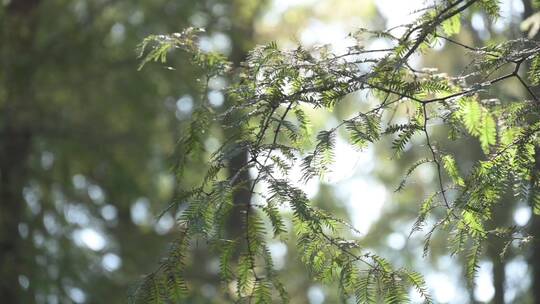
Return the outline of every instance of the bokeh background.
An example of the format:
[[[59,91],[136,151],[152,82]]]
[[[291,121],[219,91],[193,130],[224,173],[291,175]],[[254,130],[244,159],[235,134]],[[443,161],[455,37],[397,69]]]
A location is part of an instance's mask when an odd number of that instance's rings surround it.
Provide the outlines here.
[[[276,41],[281,48],[326,45],[334,52],[343,52],[353,41],[348,35],[360,27],[380,30],[412,21],[429,1],[417,0],[66,0],[1,0],[0,5],[0,172],[0,282],[2,294],[14,294],[13,303],[125,303],[131,291],[143,275],[155,269],[175,235],[175,220],[181,209],[162,212],[176,197],[178,190],[197,184],[206,165],[204,155],[190,164],[184,178],[178,179],[172,169],[176,159],[175,148],[201,98],[200,76],[184,53],[172,53],[167,64],[150,64],[138,72],[137,44],[147,35],[176,32],[190,26],[206,28],[200,42],[203,50],[221,52],[238,64],[255,45]],[[360,238],[365,246],[397,264],[417,269],[424,275],[437,303],[533,303],[530,290],[539,286],[531,286],[530,248],[510,248],[507,258],[500,260],[502,244],[492,241],[483,258],[475,286],[468,286],[463,274],[462,259],[448,256],[444,232],[435,235],[429,256],[422,257],[423,233],[409,234],[420,204],[434,189],[434,171],[427,167],[419,168],[403,192],[394,192],[409,165],[421,156],[421,139],[415,140],[398,160],[384,141],[360,152],[348,145],[345,137],[337,140],[336,161],[327,177],[300,185],[317,205],[349,220],[361,233]],[[455,39],[471,45],[480,45],[524,36],[518,26],[533,10],[529,0],[501,0],[501,18],[492,21],[480,12],[472,10],[464,14],[461,31]],[[271,253],[291,295],[291,303],[338,303],[342,301],[337,286],[323,286],[311,281],[305,267],[297,262],[292,237],[270,242]],[[223,303],[217,274],[218,263],[202,243],[188,270],[193,292],[187,303]],[[439,41],[432,50],[413,57],[412,64],[419,67],[432,66],[450,74],[460,74],[472,60],[460,49]],[[309,111],[314,129],[328,128],[374,101],[374,96],[360,92],[347,97],[332,113]],[[493,225],[529,225],[532,210],[524,203],[509,198],[494,214]],[[472,140],[452,144],[440,135],[436,140],[467,166],[482,157],[480,145]],[[213,78],[207,96],[215,111],[224,111],[226,97],[223,91],[230,79]],[[500,98],[519,98],[525,94],[511,82],[495,89]],[[208,151],[215,150],[223,138],[217,127],[206,133],[205,146]],[[368,47],[384,47],[388,42],[382,39],[370,41]],[[407,112],[405,108],[395,113],[397,120]]]

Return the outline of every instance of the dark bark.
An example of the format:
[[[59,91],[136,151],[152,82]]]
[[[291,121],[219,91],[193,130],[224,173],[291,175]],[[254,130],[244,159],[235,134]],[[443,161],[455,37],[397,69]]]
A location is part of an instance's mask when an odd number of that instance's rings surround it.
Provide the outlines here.
[[[532,280],[530,289],[533,297],[533,303],[540,304],[540,216],[533,214],[529,226],[529,232],[533,239],[530,250],[529,262],[532,272]],[[540,177],[540,146],[535,146],[535,160],[531,183],[532,184],[536,183]],[[523,20],[535,13],[531,0],[523,0],[524,8]],[[537,95],[540,93],[540,89],[538,87],[533,89]],[[538,34],[533,38],[536,40],[540,39]]]
[[[30,154],[32,135],[29,127],[31,120],[30,114],[33,106],[32,80],[35,70],[34,58],[32,54],[36,25],[38,0],[19,0],[10,2],[5,9],[2,24],[2,34],[1,61],[3,73],[1,83],[4,94],[0,100],[0,110],[2,117],[0,124],[0,130],[2,135],[0,139],[0,298],[3,303],[25,303],[25,297],[18,282],[18,276],[26,274],[32,270],[25,266],[26,262],[23,247],[24,243],[18,232],[18,226],[24,216],[25,204],[22,195],[22,190],[26,182],[28,161]]]
[[[533,298],[533,303],[540,303],[540,217],[533,214],[530,224],[529,229],[529,233],[533,238],[530,252],[529,261],[530,266],[532,271],[532,275],[531,290]],[[531,181],[533,183],[537,183],[540,176],[540,147],[535,145],[535,159],[534,170],[533,175]]]
[[[229,235],[233,238],[240,236],[244,230],[243,224],[243,211],[250,202],[252,197],[249,187],[251,183],[251,179],[247,170],[240,173],[235,184],[236,185],[244,185],[233,193],[233,207],[231,211],[231,215],[228,222],[227,228]],[[245,166],[248,160],[248,151],[244,149],[238,153],[231,161],[228,168],[230,176],[234,176],[241,168]]]
[[[230,57],[233,64],[234,68],[238,69],[243,61],[245,60],[248,52],[253,46],[254,34],[254,20],[260,8],[262,1],[248,14],[243,14],[237,13],[243,10],[243,1],[233,1],[231,5],[232,11],[239,17],[234,19],[230,34],[232,42],[232,49]],[[250,188],[252,182],[248,171],[244,170],[238,174],[235,185],[242,185],[239,189],[233,193],[233,205],[227,226],[228,233],[231,238],[235,238],[243,235],[244,228],[244,214],[246,206],[250,204],[252,198],[252,194]],[[243,149],[236,155],[231,160],[228,166],[228,170],[230,177],[234,176],[247,164],[248,160],[249,154],[247,149]]]
[[[492,301],[493,304],[505,304],[504,298],[505,290],[505,264],[500,259],[497,261],[497,257],[492,257],[492,261],[494,261],[493,266],[493,280],[495,292],[494,297]]]
[[[506,279],[505,278],[505,266],[506,264],[501,254],[505,245],[505,240],[497,236],[493,236],[488,239],[487,253],[492,263],[493,267],[492,271],[493,277],[493,282],[495,293],[491,303],[494,304],[504,304],[505,286]],[[508,221],[508,216],[511,212],[511,197],[506,197],[493,209],[493,228],[505,225]],[[511,193],[509,189],[508,193]]]

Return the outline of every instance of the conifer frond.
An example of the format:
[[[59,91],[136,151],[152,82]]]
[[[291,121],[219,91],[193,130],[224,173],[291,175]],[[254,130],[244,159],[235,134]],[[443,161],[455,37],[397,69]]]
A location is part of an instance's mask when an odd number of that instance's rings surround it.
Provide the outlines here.
[[[237,72],[238,78],[226,89],[228,108],[217,114],[207,104],[204,93],[192,116],[185,135],[178,143],[176,173],[181,178],[184,166],[195,158],[209,164],[200,184],[181,198],[186,204],[179,219],[183,237],[160,268],[145,279],[135,293],[136,298],[158,303],[179,300],[190,291],[182,275],[184,257],[190,252],[189,238],[204,239],[219,255],[221,278],[227,282],[236,281],[236,295],[239,301],[267,303],[288,299],[286,287],[281,284],[267,245],[268,240],[291,232],[295,233],[300,260],[305,263],[313,279],[325,283],[338,281],[344,297],[353,296],[357,303],[402,303],[410,301],[408,288],[413,288],[429,303],[433,302],[419,272],[397,268],[385,259],[366,250],[357,239],[346,239],[344,232],[355,232],[354,227],[343,220],[316,208],[289,174],[300,161],[302,181],[327,174],[334,160],[336,140],[340,129],[345,129],[350,144],[361,149],[390,135],[394,152],[400,156],[408,147],[428,149],[429,156],[414,161],[397,190],[403,189],[409,176],[422,164],[432,162],[437,174],[437,190],[419,205],[419,216],[410,233],[423,229],[428,216],[436,221],[425,235],[425,254],[429,250],[431,238],[439,229],[449,230],[448,244],[453,254],[467,254],[467,278],[474,280],[483,246],[490,234],[502,235],[501,230],[486,228],[494,209],[511,185],[523,199],[528,199],[536,214],[540,212],[540,197],[534,170],[540,128],[537,98],[527,81],[534,85],[540,82],[539,42],[521,39],[480,47],[471,47],[446,37],[459,33],[462,14],[473,6],[495,19],[500,13],[497,0],[470,0],[466,1],[440,1],[423,11],[422,16],[407,26],[403,37],[394,37],[390,31],[359,30],[353,37],[358,43],[343,54],[333,54],[325,48],[282,50],[274,43],[254,48]],[[170,50],[181,49],[189,54],[207,79],[227,72],[230,64],[223,55],[199,51],[195,29],[189,29],[179,34],[150,36],[141,43],[142,66],[152,61],[165,61]],[[466,50],[475,59],[462,76],[451,77],[428,69],[419,71],[408,65],[412,54],[427,51],[437,38],[445,39]],[[352,93],[366,90],[379,99],[378,103],[327,129],[315,131],[305,110],[333,109]],[[450,132],[449,139],[458,141],[466,135],[476,138],[486,157],[466,170],[433,140],[431,123],[440,120]],[[492,98],[488,89],[508,79],[517,79],[534,101],[504,102]],[[208,130],[219,125],[224,132],[220,148],[207,159],[201,159]],[[242,209],[243,235],[228,240],[225,225],[235,207]],[[255,195],[260,187],[264,187],[262,203],[232,201],[234,194],[246,190]],[[221,171],[240,153],[248,153],[248,161],[229,177]],[[388,49],[369,50],[362,47],[364,41],[382,37],[396,44]],[[413,110],[403,114],[406,123],[395,124],[391,118],[401,105]],[[291,210],[293,227],[289,232],[282,213],[282,206]],[[523,79],[518,72],[524,64],[532,65],[528,79]],[[515,240],[524,239],[517,228],[503,234]],[[239,176],[249,170],[256,173],[251,179],[240,181]],[[425,137],[421,143],[410,140],[416,135]],[[513,71],[506,74],[501,66],[513,66]],[[310,143],[310,134],[317,134],[314,144]]]

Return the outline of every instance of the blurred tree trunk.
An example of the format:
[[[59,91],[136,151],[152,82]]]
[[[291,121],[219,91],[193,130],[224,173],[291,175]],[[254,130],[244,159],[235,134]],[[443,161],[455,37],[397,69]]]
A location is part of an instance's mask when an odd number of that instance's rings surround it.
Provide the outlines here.
[[[264,1],[242,0],[237,0],[232,2],[231,6],[232,16],[232,26],[229,34],[232,42],[232,48],[230,56],[234,69],[240,68],[241,63],[245,60],[249,50],[253,48],[254,44],[254,32],[255,34],[254,23],[256,18]],[[251,180],[248,170],[243,170],[238,176],[235,185],[244,185],[233,193],[233,207],[227,228],[232,239],[241,235],[243,230],[243,212],[246,208],[246,204],[249,204],[252,198],[252,194],[250,191]],[[238,154],[233,157],[228,166],[228,170],[231,177],[237,174],[248,162],[249,154],[247,149],[242,149]]]
[[[505,244],[505,240],[495,236],[490,236],[486,244],[486,257],[492,262],[492,281],[494,288],[494,296],[490,303],[495,304],[504,304],[505,286],[505,269],[506,261],[500,256]],[[493,210],[492,218],[489,224],[489,230],[499,227],[506,226],[511,219],[511,213],[514,207],[515,203],[513,199],[513,190],[510,188],[505,191],[505,194],[496,205]],[[471,31],[471,37],[473,41],[473,45],[481,45],[485,43],[477,31]],[[472,303],[477,303],[474,297],[474,286],[468,286],[469,300]],[[471,20],[470,18],[465,21],[469,28],[473,28]],[[479,154],[474,157],[482,157]],[[477,162],[480,158],[476,158]]]
[[[25,269],[25,265],[23,249],[23,241],[18,231],[18,225],[22,220],[25,208],[22,192],[26,178],[31,145],[32,133],[30,127],[34,95],[32,89],[32,82],[35,71],[34,57],[32,53],[36,26],[38,0],[17,0],[8,3],[3,12],[1,47],[2,81],[0,91],[0,106],[3,114],[0,123],[0,265],[0,298],[3,303],[25,303],[22,291],[18,282],[18,276],[26,273],[31,269]]]
[[[533,237],[529,259],[529,263],[532,270],[532,277],[531,288],[533,299],[533,303],[540,303],[540,216],[532,214],[529,230],[529,234]],[[531,180],[531,183],[537,182],[540,177],[540,147],[536,145],[535,150],[535,163],[533,176]]]
[[[529,263],[532,270],[532,280],[530,289],[532,293],[534,303],[540,304],[540,217],[533,214],[529,224],[529,232],[533,239],[529,259]],[[535,163],[533,175],[531,180],[531,184],[537,182],[540,177],[540,146],[535,146]],[[534,14],[533,1],[531,0],[523,0],[524,8],[523,20]],[[534,87],[533,89],[536,95],[540,94],[540,89]],[[537,34],[533,39],[539,40],[539,35]]]
[[[491,304],[504,304],[505,286],[505,267],[506,263],[500,255],[503,250],[506,241],[497,236],[492,236],[488,238],[487,253],[493,265],[492,271],[493,279],[493,284],[495,291]],[[506,225],[508,222],[508,215],[511,214],[512,199],[511,195],[511,188],[507,192],[507,193],[494,209],[493,212],[493,218],[492,220],[493,224],[492,229]]]

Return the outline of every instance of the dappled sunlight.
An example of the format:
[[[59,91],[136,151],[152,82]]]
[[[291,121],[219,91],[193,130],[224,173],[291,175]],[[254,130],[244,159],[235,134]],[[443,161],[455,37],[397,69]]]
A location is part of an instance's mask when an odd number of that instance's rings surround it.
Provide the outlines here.
[[[492,282],[493,278],[492,274],[493,264],[490,262],[484,261],[479,264],[478,276],[476,281],[476,285],[474,291],[474,296],[477,301],[484,302],[489,302],[493,298],[495,290]]]
[[[0,49],[0,262],[0,302],[48,304],[73,303],[254,303],[329,304],[337,303],[534,303],[540,296],[540,158],[540,90],[540,38],[537,19],[539,7],[533,0],[155,0],[151,1],[51,0],[0,0],[0,26],[4,29]]]
[[[74,230],[73,236],[75,243],[80,246],[85,246],[90,249],[94,251],[100,251],[104,249],[107,243],[105,237],[100,233],[94,229],[90,228],[82,228],[84,229]]]
[[[111,272],[118,270],[121,266],[122,262],[121,258],[117,255],[112,253],[106,253],[103,257],[101,263],[104,269]]]

